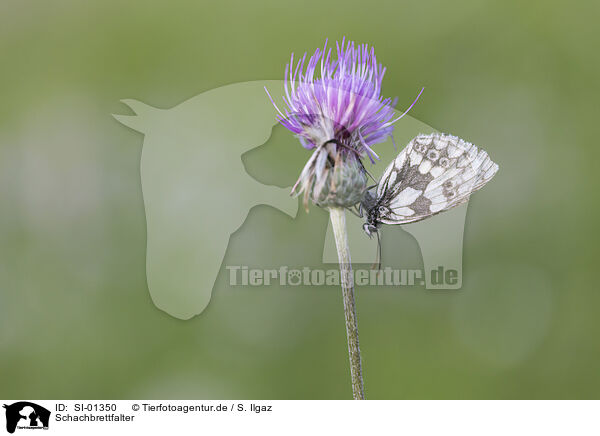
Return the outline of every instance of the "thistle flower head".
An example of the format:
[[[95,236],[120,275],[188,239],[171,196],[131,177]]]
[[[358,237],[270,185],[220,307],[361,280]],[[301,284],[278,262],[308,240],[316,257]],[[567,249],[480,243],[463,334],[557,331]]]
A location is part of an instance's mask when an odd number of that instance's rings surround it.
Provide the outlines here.
[[[350,206],[357,203],[366,187],[366,177],[360,158],[368,156],[373,163],[378,157],[371,147],[375,144],[386,140],[393,133],[393,124],[405,114],[393,119],[395,102],[381,96],[381,86],[385,68],[377,62],[373,48],[365,44],[355,46],[354,42],[347,42],[344,38],[340,44],[336,42],[336,58],[332,60],[332,49],[327,47],[327,41],[322,49],[317,48],[306,64],[306,54],[295,63],[293,54],[285,69],[284,95],[285,110],[280,110],[269,95],[273,104],[277,110],[280,123],[297,136],[304,148],[316,150],[302,172],[293,192],[305,192],[305,203],[309,196],[316,204],[324,206]],[[347,184],[351,179],[357,183],[344,189],[346,196],[340,197],[340,183]],[[337,170],[335,178],[329,172],[333,169]],[[343,164],[349,168],[335,168]],[[327,195],[323,196],[323,189],[327,189]],[[341,174],[348,178],[342,181]]]

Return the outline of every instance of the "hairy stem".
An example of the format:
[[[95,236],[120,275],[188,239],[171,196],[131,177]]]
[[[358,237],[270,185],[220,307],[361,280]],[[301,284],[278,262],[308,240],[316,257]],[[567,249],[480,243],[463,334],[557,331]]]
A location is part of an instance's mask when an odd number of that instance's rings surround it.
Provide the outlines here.
[[[344,208],[329,208],[330,214],[337,249],[340,269],[341,283],[343,298],[349,356],[353,397],[355,399],[365,399],[362,372],[355,301],[351,260],[346,228],[345,213]]]

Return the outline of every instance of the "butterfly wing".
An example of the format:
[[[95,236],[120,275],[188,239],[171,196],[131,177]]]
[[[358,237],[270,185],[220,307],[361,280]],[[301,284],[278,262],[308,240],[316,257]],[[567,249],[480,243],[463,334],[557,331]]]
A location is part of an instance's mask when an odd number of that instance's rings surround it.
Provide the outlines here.
[[[485,151],[455,136],[435,133],[428,135],[420,135],[411,140],[407,146],[386,169],[377,187],[377,213],[379,221],[386,224],[402,224],[418,221],[466,202],[471,194],[485,185],[498,170],[498,165],[493,162]]]

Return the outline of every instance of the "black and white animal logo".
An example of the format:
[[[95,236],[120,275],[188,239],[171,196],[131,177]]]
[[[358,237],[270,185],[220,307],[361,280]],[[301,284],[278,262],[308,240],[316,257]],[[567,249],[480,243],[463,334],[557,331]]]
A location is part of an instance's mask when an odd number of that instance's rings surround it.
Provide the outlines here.
[[[6,410],[6,428],[9,433],[14,433],[17,428],[22,429],[48,429],[51,412],[45,408],[34,403],[25,401],[21,401],[8,405],[2,405]]]

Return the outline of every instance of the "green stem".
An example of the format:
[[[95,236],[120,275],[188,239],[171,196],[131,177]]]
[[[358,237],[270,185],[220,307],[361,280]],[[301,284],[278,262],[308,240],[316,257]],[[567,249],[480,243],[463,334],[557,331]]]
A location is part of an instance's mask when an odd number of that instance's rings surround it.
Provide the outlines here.
[[[343,298],[350,366],[351,378],[353,394],[353,399],[365,399],[362,372],[355,301],[352,268],[346,228],[345,213],[344,208],[329,208],[330,215],[337,248],[340,270],[341,283]]]

